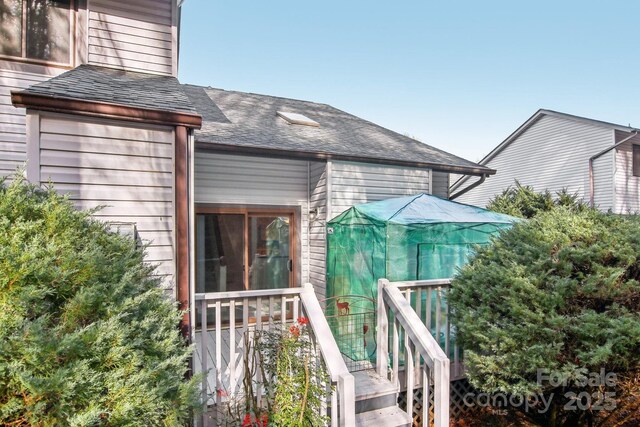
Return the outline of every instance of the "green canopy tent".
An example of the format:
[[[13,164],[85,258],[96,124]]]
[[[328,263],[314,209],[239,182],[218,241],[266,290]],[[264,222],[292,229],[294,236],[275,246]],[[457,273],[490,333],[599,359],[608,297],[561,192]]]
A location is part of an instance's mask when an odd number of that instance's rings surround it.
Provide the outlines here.
[[[338,299],[342,296],[362,296],[373,302],[377,296],[377,281],[381,278],[397,281],[449,278],[465,263],[476,246],[489,243],[492,237],[504,229],[511,227],[519,219],[477,207],[454,202],[426,194],[419,194],[413,196],[396,198],[354,206],[329,222],[327,226],[327,299]],[[332,315],[338,308],[327,305],[327,314]]]

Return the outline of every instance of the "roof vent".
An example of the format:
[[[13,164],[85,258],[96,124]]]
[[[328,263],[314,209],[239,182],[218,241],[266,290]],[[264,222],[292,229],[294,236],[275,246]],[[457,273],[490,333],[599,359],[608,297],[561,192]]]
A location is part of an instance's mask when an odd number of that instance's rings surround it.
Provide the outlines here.
[[[319,127],[320,125],[319,123],[301,114],[296,113],[277,111],[277,115],[285,120],[287,123],[306,126]]]

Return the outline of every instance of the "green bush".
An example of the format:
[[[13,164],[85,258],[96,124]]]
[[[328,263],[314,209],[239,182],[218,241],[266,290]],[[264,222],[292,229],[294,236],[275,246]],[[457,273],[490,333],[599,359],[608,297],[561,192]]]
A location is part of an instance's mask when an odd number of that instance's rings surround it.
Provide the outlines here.
[[[0,183],[0,423],[6,425],[182,425],[189,419],[191,410],[197,402],[197,390],[193,382],[185,381],[190,351],[179,332],[180,313],[159,288],[151,267],[143,264],[143,253],[130,238],[109,232],[106,225],[91,218],[91,213],[76,211],[71,203],[50,189],[38,189],[16,176],[11,184]]]
[[[523,186],[516,180],[514,186],[510,186],[501,193],[493,198],[487,206],[487,209],[498,212],[522,218],[531,218],[542,212],[547,212],[557,207],[565,207],[577,212],[584,210],[588,207],[576,194],[569,193],[566,189],[556,192],[555,196],[548,190],[538,193],[530,186]]]
[[[578,210],[566,207],[555,207],[503,233],[492,245],[478,249],[477,254],[453,281],[450,297],[453,321],[458,329],[458,338],[465,350],[465,361],[471,383],[481,391],[525,395],[538,392],[555,398],[552,409],[543,416],[545,425],[579,425],[594,419],[595,411],[563,411],[569,392],[595,392],[598,388],[581,385],[579,379],[585,373],[605,371],[620,374],[638,369],[640,364],[640,222],[637,218],[616,216],[585,208]],[[538,381],[538,370],[556,374],[567,381],[567,387],[554,387],[553,382]]]

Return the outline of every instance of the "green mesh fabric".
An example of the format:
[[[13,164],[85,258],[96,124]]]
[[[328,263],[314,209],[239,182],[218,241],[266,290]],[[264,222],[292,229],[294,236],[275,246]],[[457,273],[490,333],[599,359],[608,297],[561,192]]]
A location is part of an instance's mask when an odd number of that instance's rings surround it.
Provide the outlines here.
[[[509,228],[520,219],[472,206],[453,202],[426,194],[397,198],[355,206],[327,223],[327,301],[333,301],[325,307],[328,318],[352,323],[356,320],[342,319],[337,309],[336,301],[346,301],[352,304],[361,296],[359,311],[374,313],[378,279],[385,278],[394,281],[451,278],[462,267],[477,246],[487,244],[500,230]],[[332,324],[334,335],[343,354],[353,360],[362,360],[367,347],[352,348],[350,336]],[[439,342],[444,346],[444,335],[432,325],[430,329],[433,335],[438,335]],[[374,360],[374,356],[368,351],[367,358]],[[441,302],[446,309],[446,296]],[[455,329],[450,340],[455,342]],[[357,315],[350,312],[352,319],[357,319]],[[436,303],[432,301],[431,308],[435,310]]]
[[[360,295],[375,299],[377,295],[377,281],[381,278],[387,278],[392,281],[449,278],[464,264],[476,246],[486,244],[501,230],[512,226],[518,219],[510,216],[424,194],[414,196],[397,198],[355,206],[327,223],[327,298],[345,295]]]

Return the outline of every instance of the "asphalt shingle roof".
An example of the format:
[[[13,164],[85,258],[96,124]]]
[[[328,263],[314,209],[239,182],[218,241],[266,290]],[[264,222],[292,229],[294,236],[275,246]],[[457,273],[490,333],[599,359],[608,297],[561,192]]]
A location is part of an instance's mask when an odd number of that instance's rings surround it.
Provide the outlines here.
[[[282,152],[294,155],[324,158],[348,159],[396,164],[412,164],[433,167],[440,170],[492,173],[491,169],[466,160],[342,111],[329,105],[305,101],[189,85],[185,85],[185,90],[192,100],[197,110],[203,117],[202,129],[195,131],[195,140],[202,145],[210,144],[212,148],[247,151]],[[278,111],[290,112],[302,114],[319,123],[319,127],[288,124],[284,119],[277,116]]]
[[[111,103],[126,106],[171,112],[195,114],[196,110],[177,78],[170,76],[165,76],[128,71],[124,71],[89,65],[82,65],[46,81],[31,86],[21,93],[60,98]]]

